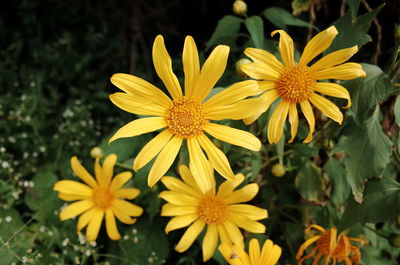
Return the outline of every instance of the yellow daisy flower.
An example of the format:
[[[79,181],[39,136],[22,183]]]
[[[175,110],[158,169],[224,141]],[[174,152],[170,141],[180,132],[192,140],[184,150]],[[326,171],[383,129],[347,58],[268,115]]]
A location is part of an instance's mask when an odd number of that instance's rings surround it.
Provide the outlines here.
[[[321,258],[324,258],[325,262],[324,264],[328,264],[332,261],[334,265],[344,262],[346,265],[359,264],[361,259],[361,254],[359,249],[366,243],[363,239],[357,238],[349,237],[342,233],[341,232],[337,238],[337,229],[333,227],[326,230],[322,227],[314,224],[305,229],[305,233],[309,234],[311,229],[316,229],[319,233],[319,235],[313,236],[304,242],[300,247],[295,258],[299,261],[298,265],[302,264],[304,260],[313,258],[313,262],[312,265],[317,265]],[[304,252],[308,247],[315,243],[315,245],[309,254],[304,256]],[[357,245],[353,245],[351,241],[359,243]]]
[[[202,245],[203,253],[203,262],[211,258],[219,241],[227,245],[235,244],[243,247],[243,237],[239,228],[254,233],[265,233],[265,226],[257,221],[268,217],[267,210],[251,205],[242,203],[252,200],[257,193],[259,188],[256,183],[249,184],[238,190],[233,190],[244,181],[244,176],[241,174],[235,175],[234,180],[227,180],[220,185],[216,193],[215,182],[211,189],[204,193],[195,181],[194,177],[188,168],[182,165],[178,168],[183,181],[176,178],[167,176],[162,178],[162,182],[170,190],[161,192],[159,196],[168,202],[162,206],[161,216],[174,216],[169,222],[165,229],[166,233],[181,228],[189,226],[177,245],[175,249],[179,252],[183,252],[187,250],[202,231],[207,225],[207,230],[204,237]],[[208,165],[207,174],[213,174],[212,167]]]
[[[269,239],[265,241],[263,246],[261,250],[260,249],[259,241],[254,238],[250,240],[249,247],[249,254],[246,253],[243,248],[239,247],[235,245],[231,246],[227,245],[220,245],[219,249],[221,253],[227,262],[231,265],[275,265],[278,261],[281,255],[282,250],[279,246],[275,244]]]
[[[356,46],[336,51],[323,57],[311,65],[307,66],[313,59],[328,48],[338,33],[336,27],[332,26],[319,33],[308,42],[298,63],[294,62],[294,44],[290,36],[284,30],[274,30],[271,35],[280,34],[279,47],[282,63],[276,59],[274,55],[264,50],[252,48],[247,48],[244,53],[255,62],[243,65],[242,70],[249,76],[257,80],[260,86],[260,92],[263,99],[263,110],[255,115],[251,115],[243,120],[247,124],[254,122],[263,112],[267,110],[274,101],[281,99],[268,122],[268,139],[270,143],[278,143],[282,134],[287,115],[291,126],[291,138],[289,142],[293,141],[297,133],[299,123],[297,105],[299,105],[310,127],[309,133],[303,142],[307,143],[311,141],[315,125],[315,118],[311,104],[313,105],[328,117],[341,124],[344,116],[336,105],[320,94],[347,99],[348,103],[345,108],[349,108],[351,104],[350,96],[347,90],[339,84],[327,82],[316,82],[321,80],[330,79],[347,80],[367,76],[359,63],[344,63],[359,50]]]
[[[184,96],[177,77],[173,72],[171,59],[165,47],[163,37],[159,34],[155,40],[153,47],[153,61],[156,72],[165,85],[172,99],[157,88],[140,78],[126,74],[114,74],[110,81],[126,93],[119,92],[110,95],[111,101],[120,108],[134,114],[150,116],[132,121],[118,130],[110,140],[110,142],[123,137],[131,137],[158,130],[163,129],[158,135],[144,146],[135,159],[133,165],[134,170],[137,171],[157,156],[148,176],[148,186],[154,186],[170,167],[177,155],[184,140],[186,140],[190,159],[189,166],[202,191],[208,190],[211,186],[212,180],[204,178],[204,166],[207,157],[213,166],[224,178],[233,179],[234,175],[225,154],[212,143],[205,133],[228,143],[256,151],[260,149],[261,143],[258,138],[248,132],[209,122],[213,120],[234,119],[242,119],[257,111],[254,107],[255,99],[242,100],[247,97],[255,94],[258,89],[257,81],[245,81],[237,83],[217,94],[207,99],[210,92],[225,70],[230,47],[222,45],[216,47],[206,61],[201,69],[196,45],[192,37],[186,36],[183,52],[183,68],[185,75]]]
[[[105,158],[103,166],[100,165],[98,157],[95,161],[94,168],[96,180],[94,179],[82,165],[75,156],[71,158],[71,165],[73,172],[87,184],[84,184],[76,181],[68,180],[57,181],[52,189],[59,192],[59,198],[66,201],[78,201],[69,205],[60,212],[60,219],[63,221],[74,217],[80,215],[77,225],[78,234],[86,225],[86,237],[88,241],[93,241],[97,238],[103,218],[105,218],[106,230],[110,239],[117,240],[121,238],[117,228],[115,217],[123,223],[128,224],[134,224],[137,218],[131,218],[140,216],[144,212],[142,208],[126,201],[123,199],[133,199],[137,197],[140,191],[134,188],[122,188],[124,184],[132,178],[132,173],[127,171],[120,173],[113,178],[113,172],[117,157],[114,153]]]

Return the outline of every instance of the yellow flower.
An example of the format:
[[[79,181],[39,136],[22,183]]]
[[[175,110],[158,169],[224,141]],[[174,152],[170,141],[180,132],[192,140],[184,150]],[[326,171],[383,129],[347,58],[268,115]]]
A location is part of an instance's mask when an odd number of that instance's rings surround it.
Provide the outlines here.
[[[242,66],[242,70],[251,77],[258,80],[263,100],[263,110],[255,115],[251,115],[243,120],[247,124],[254,122],[263,112],[267,110],[274,101],[281,99],[268,122],[268,138],[270,143],[277,143],[282,136],[283,127],[288,116],[291,127],[291,138],[289,142],[293,141],[297,133],[299,123],[297,105],[299,105],[310,127],[309,133],[303,142],[307,143],[311,141],[315,125],[315,119],[311,103],[328,117],[341,124],[344,116],[336,105],[320,94],[347,99],[348,103],[346,108],[351,106],[350,96],[347,90],[339,84],[327,82],[316,82],[321,80],[330,79],[347,80],[367,76],[359,63],[344,63],[354,54],[358,51],[357,46],[336,51],[323,57],[310,66],[307,66],[313,59],[328,48],[338,33],[335,27],[331,26],[314,37],[308,42],[298,63],[294,63],[294,44],[290,36],[283,30],[272,31],[272,36],[279,32],[280,36],[279,45],[280,54],[283,64],[270,53],[261,49],[247,48],[245,52],[254,62]]]
[[[95,161],[94,168],[96,180],[95,180],[80,163],[75,156],[71,158],[71,165],[73,172],[87,184],[69,180],[65,180],[59,181],[55,184],[53,189],[59,192],[59,198],[66,201],[78,201],[69,205],[60,212],[60,219],[63,221],[74,217],[80,215],[77,225],[77,230],[78,234],[86,225],[86,237],[88,241],[93,241],[97,238],[103,218],[105,218],[106,230],[110,239],[117,240],[121,238],[117,228],[115,217],[122,222],[126,224],[131,224],[135,223],[136,219],[131,217],[137,217],[142,214],[143,209],[124,200],[136,198],[140,192],[138,189],[121,187],[132,178],[132,173],[127,171],[120,173],[113,178],[113,172],[117,157],[114,153],[105,158],[103,166],[100,165],[98,157]]]
[[[157,136],[144,146],[135,159],[133,165],[134,170],[137,171],[157,156],[148,176],[148,186],[154,186],[170,167],[174,161],[184,140],[186,140],[190,159],[189,166],[202,191],[208,190],[211,186],[212,180],[204,178],[204,165],[207,158],[203,152],[204,150],[213,167],[224,177],[228,179],[233,179],[234,175],[225,154],[212,143],[205,133],[228,143],[256,151],[260,150],[261,142],[251,133],[210,122],[211,120],[242,119],[254,112],[255,99],[243,99],[254,94],[259,89],[256,81],[245,81],[237,83],[210,98],[206,98],[225,70],[229,51],[229,47],[221,45],[215,48],[201,69],[197,50],[193,37],[186,36],[183,52],[183,68],[185,75],[185,94],[184,96],[177,77],[173,72],[171,59],[165,47],[163,38],[160,34],[155,40],[153,47],[153,60],[156,72],[165,85],[172,98],[171,99],[159,89],[140,78],[126,74],[114,74],[110,81],[126,93],[119,92],[110,95],[111,101],[121,109],[134,114],[152,116],[134,120],[118,130],[110,140],[110,142],[123,137],[131,137],[158,130],[163,129]]]
[[[235,175],[234,180],[227,180],[220,185],[216,193],[215,183],[214,182],[211,189],[205,193],[201,191],[192,174],[186,166],[179,166],[179,172],[183,180],[182,181],[172,177],[163,177],[162,181],[169,190],[161,192],[159,196],[168,202],[162,207],[161,216],[174,216],[169,222],[165,229],[166,233],[173,230],[189,226],[188,228],[175,248],[179,252],[184,252],[189,248],[200,233],[207,225],[207,230],[204,237],[202,245],[203,253],[203,260],[205,261],[211,258],[219,241],[227,245],[235,244],[239,246],[243,246],[243,237],[239,229],[240,228],[253,233],[265,233],[265,226],[257,221],[268,217],[267,210],[251,205],[242,203],[249,201],[254,198],[258,191],[258,185],[254,183],[247,185],[240,189],[234,191],[235,188],[243,182],[244,178],[242,174]],[[213,174],[213,169],[209,166],[207,170],[207,174]]]
[[[265,241],[263,246],[261,250],[260,249],[259,241],[256,239],[251,239],[249,245],[249,254],[246,253],[243,248],[239,247],[235,245],[231,246],[227,245],[220,245],[219,249],[221,253],[224,257],[227,262],[231,265],[275,265],[278,261],[281,255],[282,250],[279,246],[275,244],[269,239]]]
[[[300,247],[295,258],[299,261],[298,265],[302,264],[304,260],[312,258],[314,259],[312,265],[317,265],[322,257],[325,259],[325,264],[329,264],[332,260],[334,265],[335,264],[343,262],[347,265],[353,265],[351,264],[359,265],[361,257],[360,249],[365,242],[363,239],[357,238],[349,237],[342,233],[341,232],[337,238],[337,229],[333,227],[327,230],[318,225],[310,225],[305,231],[306,235],[313,228],[319,232],[319,235],[313,236],[304,242]],[[305,256],[303,256],[305,250],[314,243],[316,243],[309,254]],[[352,241],[359,243],[359,245],[353,245]]]

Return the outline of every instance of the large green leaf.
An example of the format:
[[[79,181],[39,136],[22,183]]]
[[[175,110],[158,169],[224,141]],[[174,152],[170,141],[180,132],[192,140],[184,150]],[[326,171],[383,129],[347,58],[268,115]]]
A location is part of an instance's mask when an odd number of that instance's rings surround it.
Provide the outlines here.
[[[354,118],[360,127],[367,118],[371,116],[375,106],[386,99],[394,89],[394,88],[391,84],[387,74],[382,71],[378,66],[367,64],[361,64],[368,77],[362,78],[358,78],[344,83],[344,86],[349,89],[351,95],[352,101],[352,106],[349,112]]]
[[[363,202],[361,204],[357,202],[352,198],[349,199],[348,205],[339,224],[339,229],[342,230],[346,229],[357,223],[365,224],[366,223],[374,223],[386,221],[391,219],[398,215],[400,211],[400,183],[390,178],[377,179],[370,179],[366,185]]]
[[[370,36],[367,33],[372,21],[376,16],[384,5],[383,4],[376,8],[372,11],[355,18],[351,17],[355,7],[352,3],[352,9],[347,11],[346,14],[333,23],[336,27],[339,33],[330,47],[325,53],[329,53],[341,49],[351,47],[357,45],[360,47],[372,40]]]
[[[337,160],[331,157],[325,165],[323,169],[329,177],[332,185],[331,200],[335,205],[339,206],[344,204],[348,197],[350,193],[350,188],[347,182],[346,177],[346,171],[343,165]]]
[[[322,174],[321,169],[319,168],[309,161],[300,170],[295,180],[295,185],[301,196],[308,201],[319,202],[320,196],[324,190],[325,186]]]
[[[248,18],[245,20],[245,25],[250,34],[252,40],[256,48],[258,48],[262,49],[264,46],[264,25],[262,20],[261,17],[257,16],[253,16]]]
[[[229,16],[225,16],[220,20],[219,20],[218,24],[210,39],[206,44],[206,49],[208,49],[212,46],[214,45],[225,44],[230,46],[234,46],[237,36],[239,32],[242,21],[243,20],[239,18],[234,16],[228,15]]]
[[[344,128],[342,137],[335,148],[334,152],[342,151],[346,152],[347,155],[344,161],[347,174],[347,180],[350,185],[356,201],[361,202],[363,198],[364,184],[367,179],[375,177],[380,177],[385,167],[390,161],[392,143],[382,130],[379,121],[380,110],[379,105],[377,105],[373,114],[366,122],[364,126],[360,128],[356,123],[351,122]]]
[[[263,11],[264,16],[273,24],[278,28],[281,29],[287,30],[287,26],[309,27],[312,26],[315,30],[319,31],[319,29],[315,26],[311,24],[296,17],[286,10],[282,8],[276,7],[271,7]]]

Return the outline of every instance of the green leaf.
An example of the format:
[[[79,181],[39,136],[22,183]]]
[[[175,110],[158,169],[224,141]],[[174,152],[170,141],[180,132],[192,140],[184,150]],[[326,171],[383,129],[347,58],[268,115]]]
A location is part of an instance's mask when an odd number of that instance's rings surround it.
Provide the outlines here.
[[[399,183],[392,179],[384,177],[380,180],[376,179],[369,180],[366,186],[363,202],[361,204],[350,198],[347,206],[339,225],[339,230],[343,230],[348,228],[357,223],[363,224],[368,223],[375,223],[387,221],[397,216],[400,211],[400,183]]]
[[[351,95],[352,101],[352,106],[348,112],[352,115],[359,126],[362,126],[366,119],[371,116],[375,106],[379,103],[383,101],[390,95],[394,88],[391,84],[387,74],[382,71],[378,66],[367,64],[361,64],[368,77],[363,78],[359,78],[346,82],[343,84],[349,91]]]
[[[400,99],[399,101],[400,96],[397,96],[396,101],[394,107],[394,109],[395,121],[398,126],[400,126]]]
[[[363,15],[355,18],[352,17],[352,13],[356,10],[352,9],[345,13],[346,14],[337,20],[333,23],[336,27],[339,33],[328,50],[323,54],[327,54],[340,49],[347,48],[357,45],[359,48],[373,39],[367,34],[372,21],[380,11],[384,4],[383,4],[373,10]]]
[[[301,168],[296,177],[295,182],[295,186],[299,192],[302,197],[308,201],[318,202],[321,194],[324,191],[325,187],[321,169],[309,161],[305,165],[305,166]]]
[[[343,205],[348,198],[350,193],[350,188],[347,182],[346,177],[346,172],[344,166],[337,160],[331,157],[325,165],[323,169],[329,177],[332,184],[331,200],[335,205],[339,206]]]
[[[228,15],[229,16],[225,16],[220,20],[219,20],[218,24],[210,39],[206,44],[206,50],[208,50],[211,46],[215,45],[224,44],[231,46],[234,46],[237,36],[239,32],[242,21],[240,18],[234,16]]]
[[[310,6],[311,6],[312,0],[293,0],[291,4],[291,5],[293,9],[293,14],[296,16],[300,15],[301,13],[309,10]]]
[[[264,26],[261,17],[257,16],[253,16],[251,17],[246,19],[245,21],[245,25],[250,34],[252,40],[256,48],[262,49],[264,46]]]
[[[367,120],[364,126],[362,127],[357,126],[354,122],[348,124],[343,130],[343,135],[336,147],[335,146],[334,152],[345,151],[347,155],[344,161],[347,174],[347,180],[350,185],[356,201],[361,202],[363,198],[364,184],[367,179],[375,177],[380,177],[387,164],[390,162],[391,150],[392,143],[388,137],[383,132],[379,122],[380,110],[378,104],[371,118]]]
[[[319,29],[315,26],[311,24],[296,17],[286,10],[282,8],[276,7],[272,7],[265,10],[264,10],[263,14],[266,18],[267,19],[278,28],[282,29],[287,30],[287,26],[309,27],[313,27],[315,30],[319,31]]]

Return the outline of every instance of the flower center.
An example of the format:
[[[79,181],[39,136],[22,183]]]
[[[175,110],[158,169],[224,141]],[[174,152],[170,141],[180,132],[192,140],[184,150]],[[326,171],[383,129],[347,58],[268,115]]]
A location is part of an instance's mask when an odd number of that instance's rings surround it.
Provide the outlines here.
[[[200,219],[204,221],[205,223],[210,224],[220,224],[224,222],[226,220],[227,216],[227,205],[221,200],[213,196],[207,196],[202,199],[197,207],[197,211]]]
[[[204,126],[209,122],[205,117],[201,104],[200,104],[189,98],[183,97],[182,99],[173,102],[173,106],[168,110],[167,118],[168,127],[174,134],[182,137],[186,139],[199,134],[203,133]]]
[[[105,209],[109,207],[111,204],[114,198],[114,197],[111,192],[107,189],[101,188],[97,188],[99,189],[95,189],[93,193],[93,199],[94,203],[97,207]]]
[[[276,82],[276,88],[278,93],[283,99],[292,103],[297,103],[306,100],[310,97],[313,92],[313,87],[316,82],[311,76],[311,73],[308,66],[296,65],[294,66],[285,68],[285,69]]]
[[[330,229],[328,229],[322,234],[316,242],[317,247],[322,254],[322,255],[327,256],[329,255],[330,251],[331,233]]]

